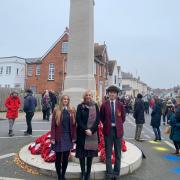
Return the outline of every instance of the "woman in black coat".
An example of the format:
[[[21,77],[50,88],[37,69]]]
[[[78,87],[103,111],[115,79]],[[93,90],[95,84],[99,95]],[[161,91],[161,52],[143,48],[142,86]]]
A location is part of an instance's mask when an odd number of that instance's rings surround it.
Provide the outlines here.
[[[86,91],[84,95],[84,99],[83,103],[79,104],[77,108],[77,112],[76,116],[77,122],[77,130],[76,153],[76,157],[79,158],[81,169],[81,180],[89,180],[90,178],[91,168],[93,157],[97,157],[98,155],[98,134],[99,114],[99,109],[97,104],[92,100],[93,96],[91,91]],[[87,171],[85,175],[85,172],[85,158],[87,158]]]
[[[155,99],[155,105],[151,114],[151,125],[153,129],[155,135],[155,139],[154,141],[160,140],[161,142],[161,133],[160,129],[161,121],[161,105],[159,99]]]

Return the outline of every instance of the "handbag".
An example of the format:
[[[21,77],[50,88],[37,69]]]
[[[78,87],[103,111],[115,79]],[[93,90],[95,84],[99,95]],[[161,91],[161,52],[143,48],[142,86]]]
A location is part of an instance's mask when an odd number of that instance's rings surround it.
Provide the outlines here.
[[[167,126],[165,129],[164,133],[166,134],[170,134],[171,132],[171,126]]]

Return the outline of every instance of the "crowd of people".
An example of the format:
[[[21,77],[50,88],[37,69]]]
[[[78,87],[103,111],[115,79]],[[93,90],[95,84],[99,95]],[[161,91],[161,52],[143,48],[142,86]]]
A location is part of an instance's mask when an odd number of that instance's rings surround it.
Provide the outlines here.
[[[79,158],[81,174],[80,180],[90,180],[92,162],[94,157],[98,156],[98,151],[99,137],[98,128],[100,121],[103,125],[103,131],[105,147],[106,161],[106,180],[114,180],[119,179],[121,163],[121,147],[123,135],[123,125],[125,121],[125,110],[123,105],[118,98],[119,90],[116,86],[110,86],[107,90],[108,98],[100,105],[93,100],[93,94],[90,89],[86,91],[83,96],[83,101],[75,108],[70,105],[70,97],[67,95],[63,95],[57,104],[57,99],[53,93],[46,90],[42,95],[42,101],[41,101],[43,116],[43,120],[50,120],[50,114],[52,111],[51,132],[51,140],[52,146],[56,154],[55,168],[58,176],[58,180],[65,180],[65,176],[68,163],[69,154],[75,142],[76,146],[76,157]],[[6,100],[5,104],[7,108],[7,117],[9,120],[9,136],[13,136],[13,125],[18,115],[18,111],[21,105],[21,101],[16,92],[12,92]],[[24,135],[32,135],[32,128],[31,123],[37,104],[37,100],[32,94],[32,90],[26,90],[27,95],[24,98],[24,102],[23,109],[26,114],[27,130]],[[115,158],[114,169],[112,165],[112,149],[114,146]]]
[[[179,156],[180,144],[180,96],[176,100],[166,99],[163,100],[157,97],[143,100],[144,98],[142,94],[138,94],[136,98],[126,96],[118,98],[119,90],[116,86],[110,86],[107,90],[107,95],[104,99],[101,105],[93,100],[93,93],[89,90],[86,91],[83,96],[83,101],[76,107],[71,107],[71,98],[67,95],[63,95],[58,102],[57,97],[53,91],[46,90],[42,95],[41,105],[42,105],[43,120],[50,121],[50,114],[52,114],[51,129],[51,141],[53,149],[56,154],[56,158],[55,165],[57,174],[59,180],[65,180],[66,168],[67,170],[69,155],[74,143],[76,144],[76,157],[79,158],[81,173],[81,180],[89,180],[90,178],[92,162],[94,157],[98,156],[98,146],[99,140],[98,127],[99,123],[103,123],[103,131],[105,147],[106,161],[106,180],[115,180],[119,178],[121,163],[121,144],[123,136],[123,126],[126,114],[132,113],[136,123],[135,138],[136,141],[141,141],[141,134],[145,120],[145,113],[148,114],[151,112],[151,120],[150,124],[154,132],[155,137],[154,141],[161,141],[161,132],[160,128],[161,124],[161,116],[164,124],[168,129],[171,129],[169,138],[173,141],[176,150],[175,154]],[[15,120],[18,116],[18,111],[21,105],[21,102],[17,92],[12,92],[5,102],[5,106],[7,107],[7,117],[9,121],[9,136],[14,136],[13,127]],[[24,98],[23,110],[26,114],[27,131],[24,132],[24,135],[32,135],[32,127],[31,122],[37,105],[37,101],[30,89],[28,89]],[[112,150],[113,146],[115,153],[115,160],[114,169],[112,166]]]
[[[148,109],[146,109],[146,104],[141,94],[138,94],[134,104],[134,111],[133,115],[135,119],[136,125],[135,140],[140,141],[140,138],[143,127],[143,125],[145,122],[145,111],[148,115],[149,114],[149,110],[151,107],[151,120],[150,125],[151,125],[154,132],[155,137],[154,141],[161,141],[161,132],[160,128],[161,124],[161,119],[163,120],[163,124],[166,128],[165,129],[165,133],[169,133],[170,135],[169,137],[173,142],[176,150],[174,154],[179,155],[180,153],[180,96],[177,96],[176,99],[166,98],[167,99],[162,99],[156,96],[156,97],[149,99],[148,104],[150,105],[147,105]]]
[[[26,114],[26,117],[27,129],[24,133],[24,135],[32,135],[32,119],[36,110],[37,104],[37,100],[34,95],[33,97],[33,92],[31,89],[27,89],[25,92],[26,94],[22,103],[21,100],[16,91],[13,91],[5,101],[5,106],[7,109],[6,117],[8,118],[9,122],[9,133],[8,133],[10,137],[14,136],[13,128],[15,121],[18,117],[20,107],[23,106],[23,110]],[[43,120],[50,120],[50,115],[54,110],[55,106],[57,103],[57,97],[54,91],[50,91],[46,90],[42,93],[41,106],[42,106]]]

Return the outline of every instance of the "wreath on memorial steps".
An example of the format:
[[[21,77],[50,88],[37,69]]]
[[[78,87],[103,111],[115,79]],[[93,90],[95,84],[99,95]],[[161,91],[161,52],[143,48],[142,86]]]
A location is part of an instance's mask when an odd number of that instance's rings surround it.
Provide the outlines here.
[[[55,152],[52,147],[51,140],[50,142],[51,136],[51,132],[49,132],[37,138],[34,142],[29,145],[29,151],[34,155],[41,155],[45,162],[55,162],[56,158],[56,156]],[[98,128],[99,138],[99,143],[98,148],[100,159],[101,162],[105,162],[106,160],[105,147],[103,131],[103,127],[102,123],[100,123]],[[122,152],[126,152],[127,150],[127,148],[124,140],[122,140]],[[112,164],[114,164],[115,160],[115,156],[114,149],[112,151]],[[75,152],[75,146],[74,149],[71,151],[72,153]],[[70,157],[72,155],[71,153]]]

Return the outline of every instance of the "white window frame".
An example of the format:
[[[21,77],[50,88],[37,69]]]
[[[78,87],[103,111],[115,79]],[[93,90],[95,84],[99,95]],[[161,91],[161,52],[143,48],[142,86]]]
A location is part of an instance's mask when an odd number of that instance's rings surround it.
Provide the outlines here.
[[[40,76],[40,64],[37,64],[36,67],[36,76]]]
[[[6,75],[10,75],[11,73],[11,66],[6,66]]]
[[[64,54],[68,53],[68,42],[63,42],[61,48],[61,53],[66,53]]]
[[[27,69],[27,74],[28,76],[32,76],[33,74],[33,66],[28,66]]]
[[[50,62],[49,67],[48,80],[54,80],[55,70],[55,66],[52,62],[51,64]]]

